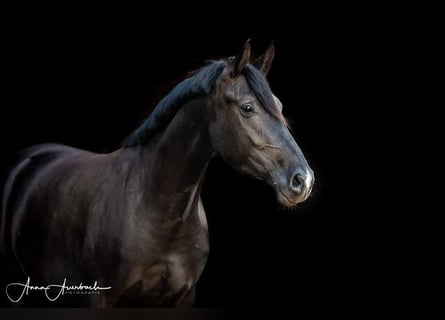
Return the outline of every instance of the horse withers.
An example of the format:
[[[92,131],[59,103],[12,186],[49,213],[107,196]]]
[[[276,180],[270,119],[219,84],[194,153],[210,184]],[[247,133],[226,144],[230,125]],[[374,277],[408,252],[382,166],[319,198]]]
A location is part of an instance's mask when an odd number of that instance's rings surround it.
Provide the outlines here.
[[[80,306],[103,307],[138,305],[145,306],[177,306],[190,305],[194,302],[195,286],[206,264],[209,247],[206,217],[200,195],[207,167],[212,157],[219,156],[237,171],[267,182],[275,191],[278,201],[282,206],[291,207],[307,199],[314,183],[314,175],[300,149],[288,129],[279,99],[274,96],[265,78],[271,66],[275,51],[273,44],[254,63],[250,63],[250,44],[248,40],[239,55],[208,64],[181,82],[161,100],[147,120],[127,138],[121,148],[108,154],[98,154],[63,145],[47,144],[32,147],[26,151],[10,174],[4,189],[2,215],[2,243],[5,253],[16,263],[29,287],[59,284],[50,290],[64,289],[56,301],[65,306]],[[64,294],[78,291],[93,290],[95,294]],[[90,284],[87,288],[78,288],[78,284]]]

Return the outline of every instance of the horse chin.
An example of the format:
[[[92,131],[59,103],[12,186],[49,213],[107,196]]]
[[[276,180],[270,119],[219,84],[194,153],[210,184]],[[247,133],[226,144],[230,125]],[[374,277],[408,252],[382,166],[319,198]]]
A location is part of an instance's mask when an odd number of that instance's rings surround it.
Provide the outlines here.
[[[276,179],[274,179],[272,175],[270,175],[266,177],[259,177],[261,178],[259,179],[264,181],[271,186],[274,190],[276,195],[277,201],[280,205],[286,208],[292,208],[296,206],[296,205],[305,200],[299,199],[293,199],[289,196],[282,190],[281,189],[276,181]]]
[[[286,197],[282,192],[278,190],[277,193],[277,200],[280,205],[287,208],[292,208],[296,206],[297,204],[301,202],[302,201],[293,201]]]
[[[276,194],[278,203],[282,206],[287,208],[291,208],[295,207],[300,203],[304,202],[308,197],[307,195],[302,195],[292,198],[291,197],[286,195],[283,191],[278,188],[276,188]]]

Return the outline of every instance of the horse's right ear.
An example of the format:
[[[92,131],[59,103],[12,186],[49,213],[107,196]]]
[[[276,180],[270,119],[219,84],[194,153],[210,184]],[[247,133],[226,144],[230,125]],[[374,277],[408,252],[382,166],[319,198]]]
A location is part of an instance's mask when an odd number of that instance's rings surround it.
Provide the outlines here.
[[[264,75],[265,76],[267,75],[271,67],[275,54],[275,48],[273,40],[264,54],[257,58],[253,64],[256,68],[260,70]]]
[[[248,39],[245,43],[242,49],[242,50],[238,56],[229,59],[229,64],[228,66],[230,73],[231,76],[234,77],[238,76],[246,65],[249,62],[251,49],[250,48],[250,39]]]

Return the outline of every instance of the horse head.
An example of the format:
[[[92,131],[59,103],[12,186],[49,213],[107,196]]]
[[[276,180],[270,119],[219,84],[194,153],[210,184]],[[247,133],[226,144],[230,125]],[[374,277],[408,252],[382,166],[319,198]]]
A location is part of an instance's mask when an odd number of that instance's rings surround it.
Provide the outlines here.
[[[248,39],[239,55],[226,59],[225,68],[216,84],[211,101],[211,109],[213,113],[209,125],[209,133],[212,146],[215,153],[221,157],[232,167],[240,172],[267,182],[274,188],[279,202],[282,206],[290,207],[304,201],[310,195],[314,181],[314,174],[303,154],[290,132],[282,111],[282,105],[280,101],[272,92],[267,82],[266,77],[271,66],[275,51],[273,42],[264,54],[251,64],[250,59],[250,43]]]

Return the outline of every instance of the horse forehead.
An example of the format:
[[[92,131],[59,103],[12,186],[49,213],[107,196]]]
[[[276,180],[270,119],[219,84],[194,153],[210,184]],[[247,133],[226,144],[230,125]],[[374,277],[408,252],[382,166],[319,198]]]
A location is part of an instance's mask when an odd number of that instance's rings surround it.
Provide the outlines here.
[[[252,94],[252,91],[249,86],[244,76],[240,76],[233,81],[233,85],[232,86],[233,90],[236,95],[243,95]]]
[[[255,95],[248,85],[247,80],[243,77],[245,76],[240,76],[233,80],[224,84],[223,84],[221,92],[228,100],[233,100],[237,101],[241,98],[248,96],[255,98]]]

